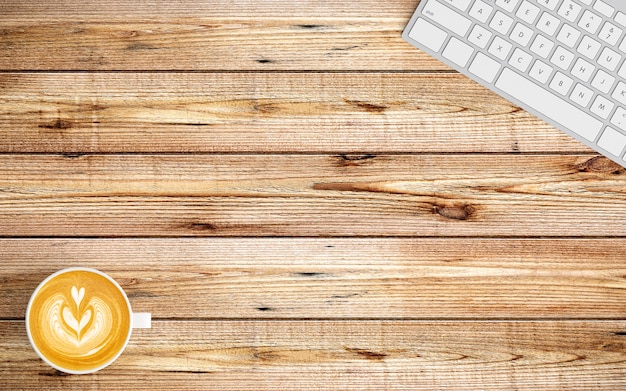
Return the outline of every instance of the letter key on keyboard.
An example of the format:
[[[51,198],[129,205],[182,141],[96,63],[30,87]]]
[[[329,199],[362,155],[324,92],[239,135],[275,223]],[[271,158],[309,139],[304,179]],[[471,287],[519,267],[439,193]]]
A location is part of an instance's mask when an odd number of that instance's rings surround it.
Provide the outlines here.
[[[626,161],[626,1],[620,0],[422,0],[403,32],[403,39],[556,127],[625,167]]]

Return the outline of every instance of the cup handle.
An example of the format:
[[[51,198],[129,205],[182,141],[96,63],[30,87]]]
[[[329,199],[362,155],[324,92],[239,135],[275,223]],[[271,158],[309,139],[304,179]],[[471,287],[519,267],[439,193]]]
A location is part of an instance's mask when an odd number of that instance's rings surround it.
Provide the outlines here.
[[[143,313],[137,312],[139,313],[132,313],[133,325],[134,329],[138,328],[142,328],[147,329],[151,328],[151,313]]]

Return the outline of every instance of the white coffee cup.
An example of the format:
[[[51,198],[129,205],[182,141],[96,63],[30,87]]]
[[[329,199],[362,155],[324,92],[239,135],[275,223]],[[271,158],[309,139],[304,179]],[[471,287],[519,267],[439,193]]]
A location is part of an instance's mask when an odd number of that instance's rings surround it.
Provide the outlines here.
[[[26,329],[31,346],[42,360],[55,369],[69,374],[86,374],[98,371],[113,363],[124,351],[130,339],[133,328],[151,328],[151,313],[133,313],[127,295],[118,283],[106,274],[96,269],[81,267],[73,267],[58,271],[43,280],[32,294],[26,310]]]

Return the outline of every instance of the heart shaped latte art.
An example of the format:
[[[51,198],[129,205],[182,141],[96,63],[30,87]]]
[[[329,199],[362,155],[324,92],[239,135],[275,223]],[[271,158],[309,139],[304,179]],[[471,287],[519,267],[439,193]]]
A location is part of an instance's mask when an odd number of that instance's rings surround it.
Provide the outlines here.
[[[67,295],[57,294],[49,298],[42,309],[44,318],[49,320],[44,326],[43,332],[50,340],[55,341],[55,345],[63,352],[78,355],[94,354],[101,348],[111,333],[112,327],[112,313],[105,301],[94,295],[89,297],[84,287],[72,286]]]

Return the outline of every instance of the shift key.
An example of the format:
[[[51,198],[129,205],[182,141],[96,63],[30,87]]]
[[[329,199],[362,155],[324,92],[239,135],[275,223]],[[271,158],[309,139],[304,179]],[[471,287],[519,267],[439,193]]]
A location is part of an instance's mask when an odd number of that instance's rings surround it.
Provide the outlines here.
[[[469,30],[472,24],[470,20],[448,7],[434,0],[430,0],[425,6],[422,11],[422,14],[426,17],[440,25],[443,26],[461,37],[465,36]]]

